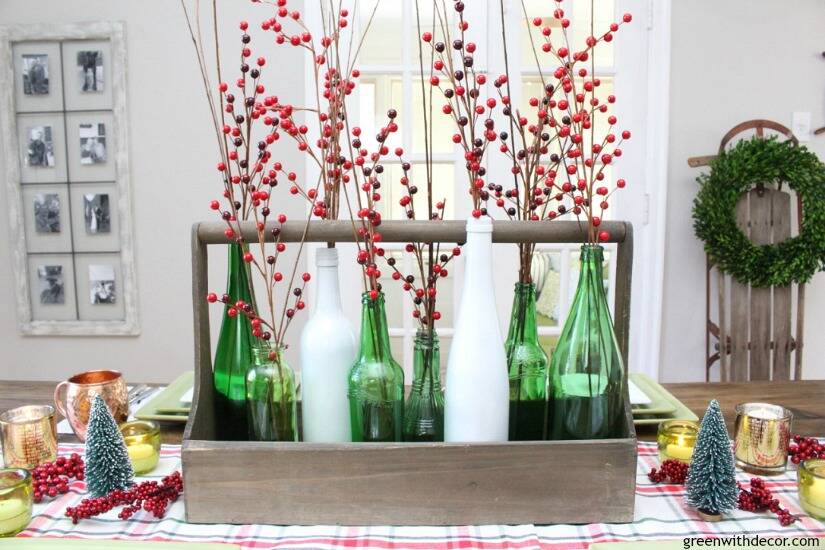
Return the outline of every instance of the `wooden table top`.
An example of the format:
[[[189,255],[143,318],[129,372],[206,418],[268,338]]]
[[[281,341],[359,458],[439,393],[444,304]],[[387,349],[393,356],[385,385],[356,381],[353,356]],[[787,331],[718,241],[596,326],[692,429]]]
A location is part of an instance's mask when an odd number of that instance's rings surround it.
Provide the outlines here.
[[[794,413],[793,432],[807,436],[825,436],[825,380],[805,381],[775,382],[663,384],[671,393],[701,418],[710,399],[716,398],[720,403],[730,432],[735,418],[734,408],[736,404],[744,402],[766,402],[784,406]],[[39,381],[1,381],[0,386],[0,411],[28,404],[51,404],[56,383]],[[163,443],[180,444],[183,432],[183,424],[163,424],[162,429]],[[639,439],[649,441],[655,440],[656,426],[637,426]],[[76,441],[75,436],[63,435],[61,441]]]

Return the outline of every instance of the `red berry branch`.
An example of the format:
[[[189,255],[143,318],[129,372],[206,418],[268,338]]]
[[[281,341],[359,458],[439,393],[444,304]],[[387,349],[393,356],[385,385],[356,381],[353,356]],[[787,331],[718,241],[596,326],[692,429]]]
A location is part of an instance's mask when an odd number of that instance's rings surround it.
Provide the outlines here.
[[[791,460],[795,465],[805,460],[819,458],[825,458],[825,444],[819,442],[816,438],[808,437],[807,438],[796,434],[793,438],[794,443],[789,446],[789,455]]]
[[[690,466],[684,462],[672,459],[668,459],[662,462],[659,469],[652,468],[648,474],[648,477],[651,482],[658,483],[684,484],[687,478],[687,474]]]
[[[487,200],[492,197],[508,218],[526,221],[550,220],[569,213],[587,221],[589,244],[609,240],[607,232],[598,229],[612,192],[605,182],[605,168],[622,156],[621,144],[631,136],[630,132],[614,130],[619,119],[609,111],[616,96],[600,97],[601,80],[595,76],[595,49],[600,43],[612,41],[620,26],[633,20],[629,13],[600,34],[595,33],[591,17],[591,29],[583,44],[572,45],[570,23],[559,0],[552,14],[560,29],[558,37],[553,36],[550,22],[540,18],[525,19],[544,94],[529,98],[529,108],[522,112],[512,106],[506,33],[502,32],[505,72],[492,80],[492,92],[485,91],[490,77],[475,68],[476,44],[465,37],[471,23],[465,18],[465,4],[459,0],[452,3],[458,30],[451,34],[446,0],[435,2],[437,24],[434,32],[421,32],[421,41],[429,47],[431,56],[429,85],[446,99],[441,109],[457,126],[451,140],[463,148],[475,218],[487,214]],[[511,163],[512,183],[505,184],[488,181],[484,163],[489,146],[497,141],[499,150]],[[534,244],[521,244],[519,282],[529,284]],[[534,44],[529,25],[541,28],[542,44]],[[597,135],[596,129],[598,118],[606,119],[607,129]],[[510,127],[497,132],[497,120]],[[625,180],[616,180],[615,188],[625,187]]]
[[[68,484],[72,479],[85,480],[85,467],[83,459],[77,454],[73,453],[68,457],[60,456],[53,462],[42,464],[31,470],[33,489],[33,502],[40,503],[46,497],[53,498],[60,494],[66,494],[69,489]]]
[[[118,519],[127,520],[140,510],[148,511],[156,518],[164,518],[168,505],[176,501],[183,492],[183,480],[180,472],[176,471],[172,474],[163,478],[160,484],[156,481],[145,481],[126,490],[116,490],[103,497],[87,499],[83,499],[77,507],[67,507],[65,514],[75,524],[82,520],[106,513],[115,508],[122,507],[118,514]]]
[[[216,68],[218,97],[211,94],[210,75],[200,39],[200,30],[196,35],[190,28],[215,126],[221,159],[217,166],[224,182],[223,201],[213,200],[210,206],[226,224],[225,236],[242,246],[243,261],[260,276],[260,285],[266,297],[266,313],[261,313],[254,299],[249,303],[232,296],[209,293],[206,298],[211,303],[222,302],[229,317],[245,316],[251,324],[253,334],[270,349],[270,359],[275,360],[280,350],[286,348],[285,335],[296,312],[304,308],[303,294],[310,275],[304,272],[299,283],[295,281],[310,218],[308,214],[295,257],[285,277],[278,260],[288,247],[279,239],[287,218],[282,212],[272,221],[272,210],[278,202],[273,197],[280,177],[294,183],[298,176],[285,169],[281,162],[273,161],[271,148],[282,132],[301,134],[301,128],[295,129],[291,117],[292,110],[281,106],[276,96],[267,95],[262,79],[267,58],[253,55],[252,38],[248,33],[249,25],[244,20],[239,24],[240,36],[239,74],[232,87],[222,79],[217,31],[218,23],[215,19]],[[240,227],[240,221],[254,222],[257,245],[247,242]],[[315,196],[317,187],[304,192]],[[276,292],[282,292],[282,299],[277,304]],[[295,19],[301,19],[297,14],[286,14]],[[255,296],[255,289],[250,287],[250,296]],[[275,113],[289,113],[282,118]],[[185,12],[189,24],[189,13]]]
[[[778,499],[773,498],[772,492],[766,487],[764,481],[760,478],[752,478],[750,481],[750,491],[745,488],[741,483],[739,484],[740,492],[738,498],[738,507],[742,510],[757,513],[769,510],[778,516],[781,526],[788,526],[794,523],[798,518],[792,515],[787,509],[783,509],[779,504]]]
[[[280,128],[294,140],[299,151],[308,154],[319,171],[316,186],[308,188],[291,178],[290,192],[307,200],[311,205],[314,216],[327,219],[338,219],[342,185],[352,181],[353,155],[348,142],[360,135],[360,129],[349,126],[347,101],[355,89],[360,72],[354,67],[363,38],[357,39],[352,33],[344,34],[349,25],[349,11],[338,3],[320,3],[322,27],[319,41],[315,41],[315,34],[306,25],[299,10],[289,10],[286,0],[266,3],[274,6],[276,15],[262,22],[261,29],[275,33],[275,43],[305,49],[312,57],[312,68],[315,85],[314,105],[300,108],[288,103],[271,105],[270,110],[280,121]],[[295,119],[296,112],[313,119],[317,135],[310,137],[310,126]],[[377,3],[362,32],[367,33],[377,8]],[[324,194],[319,196],[319,187]]]

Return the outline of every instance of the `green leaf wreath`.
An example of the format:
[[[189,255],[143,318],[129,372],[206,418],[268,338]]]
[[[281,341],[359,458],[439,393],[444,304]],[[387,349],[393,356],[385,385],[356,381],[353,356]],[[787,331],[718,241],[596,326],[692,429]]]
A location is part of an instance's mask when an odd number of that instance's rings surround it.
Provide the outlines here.
[[[756,138],[739,142],[736,146],[720,155],[711,164],[711,172],[697,178],[701,188],[693,204],[694,227],[697,237],[703,241],[706,252],[719,269],[741,282],[757,287],[784,286],[793,282],[805,283],[818,271],[825,268],[825,165],[806,148],[772,138],[768,139]],[[785,183],[801,198],[804,215],[799,235],[779,243],[768,245],[756,245],[738,228],[736,220],[736,206],[742,194],[759,184],[767,185]]]

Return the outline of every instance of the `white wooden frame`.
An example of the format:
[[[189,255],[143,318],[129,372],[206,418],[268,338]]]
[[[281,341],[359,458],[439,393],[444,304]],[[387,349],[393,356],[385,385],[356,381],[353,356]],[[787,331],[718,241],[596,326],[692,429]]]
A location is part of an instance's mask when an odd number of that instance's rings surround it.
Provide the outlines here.
[[[55,25],[47,24],[0,26],[0,130],[5,136],[6,192],[11,244],[11,264],[13,268],[19,331],[26,335],[101,335],[136,335],[140,333],[138,310],[138,296],[135,271],[128,147],[128,133],[126,103],[126,74],[125,25],[121,22],[90,22],[84,23]],[[68,40],[106,40],[110,42],[111,74],[107,79],[112,91],[115,144],[108,149],[114,160],[117,195],[117,210],[120,221],[120,258],[122,273],[122,296],[125,312],[123,320],[103,321],[74,320],[68,321],[33,320],[29,284],[27,252],[23,220],[24,216],[20,180],[18,135],[14,99],[14,63],[12,49],[13,43],[25,41],[63,41]]]

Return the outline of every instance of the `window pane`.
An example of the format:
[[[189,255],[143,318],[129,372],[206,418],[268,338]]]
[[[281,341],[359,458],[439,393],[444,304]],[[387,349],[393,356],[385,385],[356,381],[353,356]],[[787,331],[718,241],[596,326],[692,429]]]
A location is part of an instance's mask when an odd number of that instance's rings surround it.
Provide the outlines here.
[[[444,12],[440,9],[441,3],[437,2],[438,12],[434,8],[434,2],[430,0],[412,0],[411,18],[412,40],[411,49],[412,61],[417,74],[419,70],[419,54],[423,55],[423,62],[426,75],[430,62],[430,45],[423,43],[420,38],[421,34],[429,31],[433,36],[432,43],[441,42],[446,42],[444,29],[445,25],[450,36],[458,31],[453,23],[454,11],[450,3],[446,3],[447,8],[446,19]],[[416,6],[418,10],[418,19],[420,23],[420,34],[416,18]],[[391,2],[401,4],[402,0],[390,0]]]
[[[412,110],[413,152],[419,154],[425,153],[425,140],[426,136],[424,122],[425,111],[432,126],[428,128],[432,135],[430,153],[447,154],[453,152],[454,146],[451,138],[455,131],[455,125],[452,118],[441,111],[441,106],[445,101],[441,90],[434,88],[426,81],[422,96],[421,79],[415,77],[412,84]],[[433,104],[432,111],[430,113],[430,96]],[[430,75],[426,71],[424,75]]]
[[[393,75],[383,75],[362,78],[360,85],[355,89],[359,91],[359,111],[358,124],[362,130],[361,142],[371,152],[377,150],[376,136],[379,130],[388,123],[387,113],[390,108],[397,109],[398,115],[395,120],[399,127],[399,131],[392,133],[384,143],[391,149],[401,146],[402,135],[400,129],[404,127],[403,90],[401,77]]]
[[[609,30],[609,25],[615,21],[615,0],[575,0],[573,4],[573,11],[572,24],[575,49],[580,50],[585,47],[586,38],[591,35],[591,14],[596,15],[593,19],[592,34],[597,37],[602,35]],[[593,51],[595,55],[595,65],[601,67],[612,66],[614,62],[614,42],[602,42],[596,45]]]
[[[543,0],[524,0],[524,12],[518,0],[514,3],[514,7],[522,16],[526,11],[526,19],[520,20],[519,32],[520,36],[521,61],[524,69],[532,71],[537,70],[536,58],[537,56],[543,72],[552,71],[559,63],[554,55],[542,51],[542,45],[549,39],[555,49],[565,45],[565,40],[560,21],[553,17],[553,11],[559,5],[554,2]],[[535,17],[540,17],[543,25],[536,27],[532,22]],[[549,27],[551,31],[550,37],[545,37],[542,32],[543,27]]]
[[[531,273],[536,289],[536,302],[537,322],[539,327],[559,327],[560,312],[561,256],[559,252],[536,250],[533,257]]]
[[[380,208],[379,209],[385,219],[406,220],[406,209],[399,204],[400,199],[407,193],[400,182],[403,175],[403,171],[398,163],[385,164],[385,175],[382,180]],[[432,178],[433,198],[433,208],[436,209],[436,202],[445,201],[444,219],[454,219],[455,186],[454,179],[454,165],[445,163],[433,164]],[[414,163],[409,174],[409,185],[417,186],[418,192],[414,195],[413,202],[417,220],[428,220],[427,181],[425,163]]]
[[[403,2],[396,0],[391,1],[365,0],[360,5],[358,9],[359,23],[359,30],[355,35],[353,49],[354,50],[362,36],[376,5],[378,6],[368,31],[365,36],[360,51],[357,66],[362,67],[366,65],[396,65],[403,63],[402,54],[402,42],[400,38],[400,30],[403,24]]]

